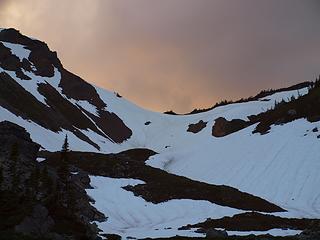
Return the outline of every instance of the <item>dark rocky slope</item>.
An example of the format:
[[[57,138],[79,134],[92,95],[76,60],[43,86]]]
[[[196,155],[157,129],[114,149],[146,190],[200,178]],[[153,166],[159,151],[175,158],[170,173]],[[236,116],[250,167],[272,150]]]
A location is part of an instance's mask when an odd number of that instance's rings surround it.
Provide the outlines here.
[[[204,222],[196,224],[184,226],[179,229],[181,230],[185,230],[193,228],[197,228],[204,232],[208,231],[209,229],[216,228],[221,228],[232,231],[265,231],[277,228],[286,229],[304,230],[313,228],[315,226],[320,227],[320,220],[316,219],[304,219],[288,218],[284,218],[276,216],[263,214],[255,212],[245,212],[247,213],[238,214],[231,217],[226,217],[219,219],[208,219]]]
[[[272,125],[280,125],[299,119],[304,118],[311,122],[315,122],[320,121],[320,79],[318,79],[313,83],[309,84],[309,93],[303,96],[299,96],[297,99],[293,98],[289,102],[283,101],[275,104],[274,108],[256,115],[248,116],[249,121],[245,121],[240,119],[234,119],[229,121],[221,117],[215,120],[215,122],[212,128],[212,135],[215,137],[222,137],[231,134],[254,124],[258,124],[253,132],[254,133],[266,134],[270,129]],[[320,138],[320,134],[318,137]]]
[[[0,239],[90,239],[96,239],[98,230],[95,225],[90,223],[92,221],[104,221],[106,217],[90,205],[91,200],[87,195],[84,188],[90,187],[88,184],[89,180],[88,176],[84,174],[77,176],[73,176],[69,175],[68,188],[66,188],[66,183],[62,181],[59,174],[56,169],[36,161],[39,145],[32,142],[28,133],[22,128],[9,122],[0,122]],[[76,200],[71,205],[69,188],[73,189],[72,196]]]
[[[56,132],[65,129],[70,131],[99,150],[99,146],[82,133],[79,129],[84,130],[89,129],[117,143],[121,143],[131,137],[132,132],[116,114],[107,111],[107,105],[101,99],[94,87],[79,77],[71,73],[64,68],[57,56],[56,52],[52,52],[45,43],[40,41],[31,39],[23,35],[15,29],[5,29],[0,32],[0,41],[24,45],[27,49],[31,51],[29,58],[21,60],[11,53],[10,49],[6,47],[0,42],[0,67],[6,70],[15,71],[16,77],[24,81],[34,81],[24,74],[24,72],[30,72],[38,76],[45,77],[51,77],[55,76],[54,67],[58,70],[61,75],[61,80],[59,86],[62,89],[62,93],[70,99],[86,101],[97,108],[98,116],[89,113],[79,106],[68,101],[54,88],[48,83],[38,85],[38,90],[46,99],[46,105],[38,101],[36,98],[15,82],[15,80],[5,73],[0,73],[0,105],[16,115],[31,120],[45,128]]]

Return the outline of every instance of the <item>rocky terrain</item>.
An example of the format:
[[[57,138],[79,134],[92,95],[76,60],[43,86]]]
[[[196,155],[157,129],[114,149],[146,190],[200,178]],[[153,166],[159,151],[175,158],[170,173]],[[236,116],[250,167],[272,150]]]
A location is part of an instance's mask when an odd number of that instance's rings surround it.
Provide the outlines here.
[[[68,181],[64,182],[58,172],[58,168],[52,168],[45,164],[41,164],[36,161],[38,151],[40,146],[32,141],[29,134],[22,128],[9,122],[0,122],[0,163],[1,169],[0,200],[1,204],[0,211],[0,239],[25,239],[42,239],[96,239],[98,230],[95,224],[91,224],[92,221],[103,221],[107,218],[90,205],[93,200],[88,197],[84,189],[90,187],[88,175],[79,176],[75,177],[70,174]],[[70,196],[70,190],[65,187],[66,182],[69,188],[74,188],[73,195],[74,200],[71,207]]]

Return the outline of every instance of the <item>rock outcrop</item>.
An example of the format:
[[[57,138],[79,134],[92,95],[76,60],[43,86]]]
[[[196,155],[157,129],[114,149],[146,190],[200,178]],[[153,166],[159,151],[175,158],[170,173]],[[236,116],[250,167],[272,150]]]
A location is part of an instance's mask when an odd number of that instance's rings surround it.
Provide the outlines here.
[[[192,124],[189,125],[187,130],[188,132],[197,133],[199,132],[207,126],[207,122],[205,122],[202,120],[201,119],[198,123]]]
[[[212,135],[216,137],[222,137],[238,131],[249,126],[250,124],[250,123],[240,119],[234,119],[230,121],[229,121],[222,117],[220,117],[216,119],[214,125],[212,129]]]
[[[19,234],[31,236],[35,239],[96,239],[99,230],[96,225],[91,223],[93,221],[105,221],[107,218],[90,204],[94,201],[86,194],[85,188],[90,188],[90,180],[87,174],[83,171],[76,174],[69,173],[68,184],[67,188],[65,184],[56,168],[49,167],[45,161],[40,163],[36,161],[38,151],[40,146],[32,141],[29,135],[24,128],[10,122],[5,121],[0,123],[0,223],[0,236],[6,234],[11,237]],[[69,199],[76,199],[76,202]]]

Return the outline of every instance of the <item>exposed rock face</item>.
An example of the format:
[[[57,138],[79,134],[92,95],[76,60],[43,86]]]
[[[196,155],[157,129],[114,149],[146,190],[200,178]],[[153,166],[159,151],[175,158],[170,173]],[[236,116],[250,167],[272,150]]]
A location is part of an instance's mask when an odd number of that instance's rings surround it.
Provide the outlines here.
[[[31,51],[30,55],[28,60],[35,65],[35,69],[34,73],[39,76],[48,77],[52,77],[54,74],[54,67],[59,68],[63,66],[57,57],[57,53],[51,51],[45,43],[38,40],[34,40],[21,34],[20,32],[14,29],[5,29],[0,32],[0,41],[3,41],[11,43],[23,45]]]
[[[26,132],[26,130],[22,127],[8,121],[2,121],[4,122],[0,122],[0,137],[1,135],[0,142],[0,149],[2,150],[6,150],[11,145],[15,142],[23,142],[26,146],[27,147],[21,149],[22,154],[30,158],[35,158],[39,149],[39,145],[33,142],[30,137],[30,134]],[[6,151],[1,151],[0,154],[6,153]]]
[[[56,169],[49,167],[45,162],[37,163],[36,158],[40,146],[30,140],[30,135],[21,127],[10,122],[0,122],[0,164],[2,176],[0,183],[0,237],[3,230],[10,231],[10,236],[17,233],[26,234],[41,239],[47,238],[52,239],[95,239],[99,230],[95,224],[91,224],[92,221],[105,221],[106,217],[98,211],[89,203],[93,201],[85,192],[85,188],[90,187],[88,175],[83,171],[76,174],[71,174],[68,184],[69,188],[73,190],[73,195],[76,200],[72,205],[70,204],[69,195]],[[67,207],[63,204],[69,201]]]
[[[106,221],[107,218],[101,213],[96,209],[90,205],[90,202],[94,202],[94,200],[89,197],[86,193],[84,189],[92,188],[90,185],[90,179],[87,173],[83,171],[80,169],[78,169],[77,172],[71,175],[71,180],[72,182],[75,186],[77,190],[76,192],[77,194],[77,200],[76,204],[77,214],[83,223],[87,223],[93,221],[97,221],[101,222]]]
[[[127,127],[119,117],[114,113],[109,112],[104,110],[99,110],[98,113],[99,113],[99,117],[96,116],[90,113],[85,111],[88,116],[90,116],[90,118],[94,120],[98,127],[110,138],[116,143],[120,143],[128,139],[132,134],[132,133],[131,129]]]
[[[320,231],[311,231],[307,230],[309,231],[304,231],[303,233],[299,234],[298,239],[303,240],[320,240]]]
[[[225,217],[218,219],[210,219],[210,218],[203,222],[195,224],[189,224],[178,229],[181,230],[188,230],[196,228],[200,229],[204,231],[208,231],[213,228],[216,229],[225,229],[231,231],[266,231],[277,228],[284,229],[292,229],[299,230],[308,229],[314,231],[318,230],[310,228],[312,225],[320,223],[319,219],[290,218],[284,218],[270,214],[264,214],[256,212],[246,212],[244,213],[237,214],[231,217]]]
[[[226,231],[224,230],[209,229],[206,234],[206,238],[210,239],[212,238],[216,239],[214,238],[223,238],[228,237],[228,235]]]
[[[39,149],[39,145],[34,143],[30,138],[30,135],[26,132],[24,128],[7,121],[3,121],[5,122],[0,122],[0,164],[3,168],[4,182],[0,188],[1,189],[6,189],[11,188],[13,180],[9,170],[12,166],[12,160],[10,157],[13,148],[17,148],[16,165],[16,171],[19,176],[20,183],[24,182],[30,177],[30,173],[36,168],[36,164],[35,160]],[[25,190],[21,185],[20,189],[23,193]]]
[[[222,137],[238,131],[249,126],[250,124],[250,123],[240,119],[234,119],[230,121],[229,121],[222,117],[220,117],[215,120],[215,123],[212,129],[212,135],[216,137]]]
[[[202,120],[201,119],[198,123],[192,124],[189,125],[187,130],[188,132],[197,133],[199,132],[207,126],[207,122],[205,122]]]
[[[26,70],[29,69],[30,65],[28,66],[29,63],[25,61],[21,62],[20,62],[19,58],[11,53],[10,49],[4,46],[3,43],[0,42],[0,67],[7,70],[13,71],[15,72],[17,77],[24,80],[30,80],[30,78],[23,73],[22,70],[22,69]]]
[[[106,107],[106,104],[101,100],[94,87],[79,77],[64,69],[61,69],[61,81],[59,85],[63,90],[63,93],[70,98],[72,98],[76,100],[87,100],[92,104],[96,106],[99,109]]]

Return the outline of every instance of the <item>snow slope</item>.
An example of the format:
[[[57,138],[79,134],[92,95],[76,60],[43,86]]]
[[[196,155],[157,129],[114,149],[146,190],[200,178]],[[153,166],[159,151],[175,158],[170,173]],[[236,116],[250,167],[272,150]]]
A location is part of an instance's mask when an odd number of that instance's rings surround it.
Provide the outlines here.
[[[253,134],[254,125],[238,132],[222,138],[213,138],[208,141],[186,147],[180,147],[168,152],[153,156],[147,163],[152,166],[162,168],[169,172],[205,182],[216,184],[223,184],[237,188],[242,191],[248,192],[272,202],[289,211],[286,215],[298,217],[320,217],[320,191],[316,188],[320,183],[320,163],[318,159],[320,159],[320,141],[311,130],[316,127],[320,127],[319,123],[310,123],[303,119],[280,126],[274,126],[267,135]]]
[[[169,151],[174,148],[181,146],[192,145],[202,140],[211,141],[211,131],[215,119],[219,117],[225,117],[227,120],[238,119],[248,120],[247,116],[258,114],[274,107],[275,103],[283,100],[288,101],[291,96],[303,95],[307,93],[307,87],[298,91],[297,90],[277,93],[257,101],[253,101],[249,102],[232,104],[218,107],[210,111],[192,115],[170,115],[159,113],[149,111],[141,108],[122,98],[118,98],[112,93],[100,88],[96,88],[102,100],[108,104],[108,111],[116,113],[125,123],[129,128],[133,129],[133,135],[123,147],[142,147],[149,148],[158,152]],[[189,124],[196,123],[200,120],[208,122],[207,127],[197,134],[187,132]],[[143,124],[149,121],[152,122],[148,125]],[[264,100],[269,99],[269,101]]]

